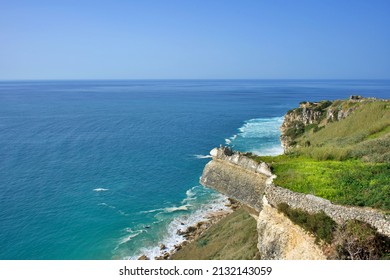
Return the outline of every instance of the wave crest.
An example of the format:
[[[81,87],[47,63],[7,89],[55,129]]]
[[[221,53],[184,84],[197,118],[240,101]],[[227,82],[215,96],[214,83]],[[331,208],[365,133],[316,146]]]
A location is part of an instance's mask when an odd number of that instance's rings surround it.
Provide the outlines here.
[[[96,188],[94,189],[93,190],[93,191],[98,192],[108,191],[110,189],[102,188]]]
[[[195,158],[200,159],[212,158],[212,156],[210,155],[194,155]]]

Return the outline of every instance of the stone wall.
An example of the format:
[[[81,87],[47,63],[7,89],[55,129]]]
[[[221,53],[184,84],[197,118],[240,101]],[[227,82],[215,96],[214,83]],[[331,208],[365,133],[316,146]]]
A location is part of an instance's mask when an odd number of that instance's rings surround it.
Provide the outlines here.
[[[261,199],[265,189],[265,184],[266,176],[259,174],[253,172],[218,159],[214,159],[208,163],[205,167],[200,181],[202,185],[215,189],[219,192],[237,200],[243,204],[253,208],[257,213],[261,211],[262,203]]]
[[[341,224],[349,220],[355,219],[367,223],[376,228],[378,232],[390,236],[390,217],[386,217],[384,213],[378,210],[372,209],[365,207],[356,207],[339,205],[331,203],[330,201],[313,195],[297,193],[275,185],[271,183],[270,184],[266,184],[265,193],[264,193],[271,205],[276,206],[281,203],[287,203],[290,207],[302,209],[310,213],[317,213],[321,211],[325,212],[330,217],[338,223]]]
[[[206,165],[200,181],[203,185],[213,188],[253,208],[258,211],[261,211],[263,203],[263,196],[265,196],[270,205],[275,206],[281,203],[286,203],[293,208],[299,208],[311,213],[316,213],[323,211],[338,223],[342,223],[353,218],[367,223],[376,228],[378,232],[390,236],[390,217],[385,215],[382,211],[374,209],[362,207],[352,207],[333,204],[328,200],[311,195],[294,192],[273,184],[272,179],[274,178],[268,165],[263,162],[259,163],[238,152],[234,152],[226,147],[212,149],[211,153],[213,160]]]

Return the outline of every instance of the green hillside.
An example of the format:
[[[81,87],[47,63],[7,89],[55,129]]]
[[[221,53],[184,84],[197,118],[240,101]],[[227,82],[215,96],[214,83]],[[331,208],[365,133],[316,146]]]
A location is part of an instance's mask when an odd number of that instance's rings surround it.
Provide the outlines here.
[[[320,160],[334,159],[339,160],[349,159],[353,158],[371,162],[390,162],[390,102],[384,101],[374,101],[376,102],[358,103],[359,107],[351,115],[339,121],[331,122],[324,124],[322,129],[315,129],[315,125],[311,129],[310,125],[306,127],[306,131],[294,140],[299,144],[300,148],[296,148],[293,152]],[[344,104],[338,102],[331,106],[346,106],[349,102],[345,100]]]
[[[273,183],[295,191],[319,196],[340,204],[372,207],[390,211],[390,102],[381,100],[371,100],[359,102],[341,101],[329,102],[327,107],[321,109],[323,113],[318,122],[304,126],[293,139],[294,146],[290,148],[286,154],[274,157],[262,157],[252,156],[256,159],[265,161],[271,164],[273,171],[277,176]],[[333,121],[325,116],[330,112],[345,111],[354,106],[354,110],[346,117],[340,120]],[[291,110],[289,114],[300,114]]]

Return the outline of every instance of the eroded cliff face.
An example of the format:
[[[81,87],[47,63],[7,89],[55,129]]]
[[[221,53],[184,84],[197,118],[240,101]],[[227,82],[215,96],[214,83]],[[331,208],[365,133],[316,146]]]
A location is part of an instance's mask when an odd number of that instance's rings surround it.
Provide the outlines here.
[[[351,115],[359,106],[363,102],[368,102],[375,101],[375,98],[364,98],[360,96],[353,95],[347,100],[326,101],[314,102],[301,102],[298,108],[288,111],[284,117],[284,121],[281,127],[281,142],[285,152],[289,151],[293,147],[297,144],[296,139],[303,134],[309,125],[312,125],[312,129],[320,129],[330,122],[339,121]]]
[[[318,245],[315,244],[315,238],[309,235],[300,227],[292,223],[286,216],[279,212],[269,204],[265,196],[263,196],[263,207],[257,219],[258,243],[258,248],[261,255],[262,259],[277,260],[317,260],[326,259],[326,257]]]
[[[221,148],[212,150],[213,159],[205,167],[200,182],[205,186],[213,188],[222,193],[239,201],[256,212],[252,215],[257,220],[258,242],[258,248],[262,259],[326,259],[320,249],[314,242],[314,238],[303,231],[300,227],[293,224],[287,217],[280,213],[268,203],[265,196],[267,184],[272,180],[272,173],[266,163],[258,163],[242,154],[238,153],[233,153],[229,148]]]
[[[214,148],[211,152],[213,159],[205,167],[200,181],[202,185],[212,188],[238,201],[255,211],[257,217],[258,247],[262,259],[324,259],[325,255],[314,241],[314,237],[303,230],[298,226],[294,224],[283,214],[276,209],[277,205],[285,203],[294,209],[301,209],[310,213],[318,213],[322,211],[335,221],[341,224],[348,220],[356,219],[369,224],[382,234],[390,237],[390,218],[380,211],[367,208],[345,206],[333,204],[328,200],[311,195],[293,192],[273,184],[274,176],[266,163],[262,162],[257,162],[246,155],[238,152],[234,152],[227,147]]]

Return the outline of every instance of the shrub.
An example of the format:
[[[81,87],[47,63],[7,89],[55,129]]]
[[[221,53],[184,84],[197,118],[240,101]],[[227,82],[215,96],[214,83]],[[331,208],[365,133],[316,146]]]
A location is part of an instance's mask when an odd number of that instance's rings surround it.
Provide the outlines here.
[[[294,139],[295,138],[301,135],[305,132],[305,127],[303,123],[298,121],[293,123],[291,128],[290,128],[286,131],[285,135]]]
[[[386,259],[390,258],[390,238],[387,237],[377,232],[376,230],[366,223],[356,220],[349,220],[344,225],[340,226],[335,235],[336,237],[336,241],[338,254],[338,258],[343,259],[359,260]]]
[[[300,226],[307,231],[313,234],[316,238],[316,243],[318,243],[321,239],[327,243],[331,243],[333,238],[333,232],[336,227],[335,221],[328,216],[322,211],[318,213],[311,214],[301,209],[293,209],[289,207],[286,203],[282,203],[277,206],[279,211],[283,213],[294,223]]]

